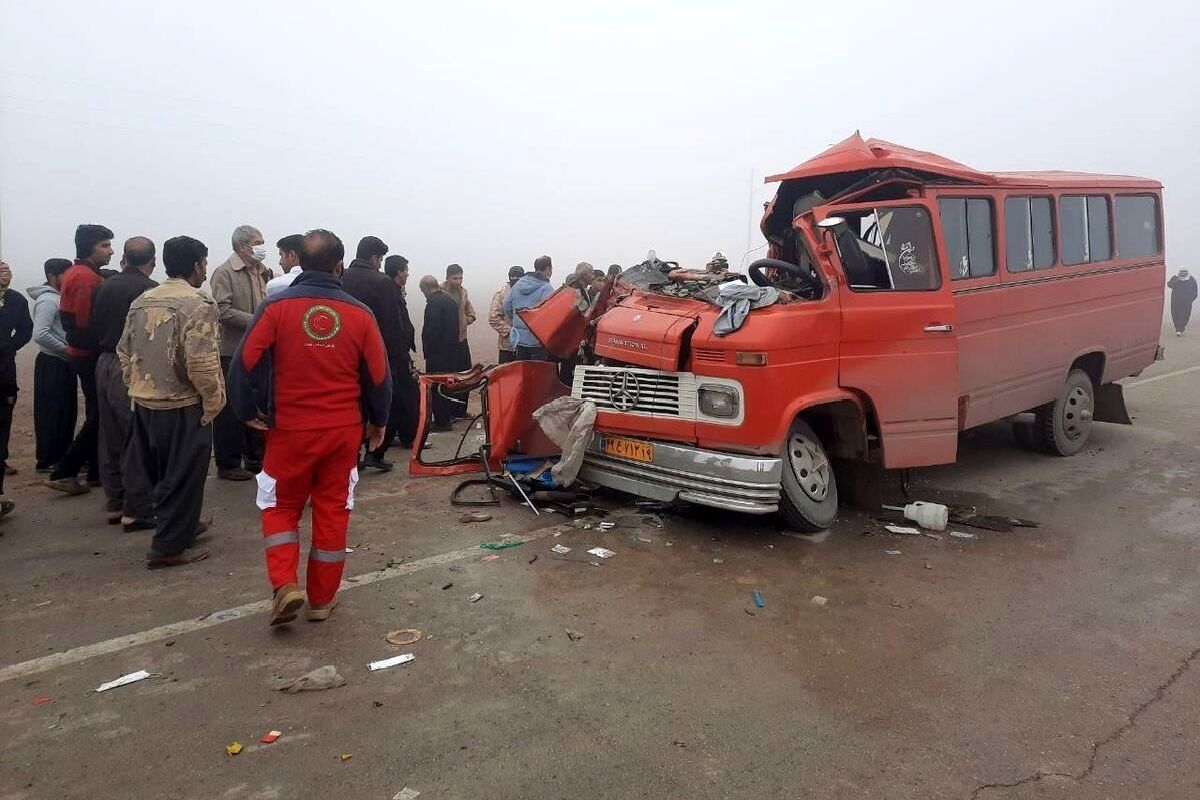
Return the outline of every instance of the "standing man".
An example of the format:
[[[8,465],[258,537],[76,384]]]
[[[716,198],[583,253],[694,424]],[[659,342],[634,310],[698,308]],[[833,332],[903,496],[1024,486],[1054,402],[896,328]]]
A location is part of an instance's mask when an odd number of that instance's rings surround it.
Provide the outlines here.
[[[1197,297],[1198,286],[1195,278],[1190,275],[1187,269],[1183,268],[1167,282],[1171,292],[1171,315],[1177,336],[1182,336],[1190,319],[1192,306]]]
[[[121,261],[122,271],[99,285],[94,291],[92,303],[92,327],[100,352],[96,367],[96,383],[99,414],[98,459],[100,478],[106,497],[106,511],[109,524],[123,523],[126,532],[154,529],[154,513],[152,489],[143,466],[131,460],[132,450],[128,445],[133,414],[121,364],[116,354],[131,304],[140,294],[159,285],[148,277],[157,265],[155,244],[146,237],[138,236],[126,240]]]
[[[5,498],[3,482],[8,465],[9,445],[13,413],[18,391],[15,357],[18,350],[31,340],[33,325],[27,301],[20,293],[10,288],[12,273],[8,263],[0,262],[0,517],[12,511],[13,503]]]
[[[528,328],[517,312],[537,305],[554,292],[550,279],[553,270],[550,256],[542,255],[534,261],[534,271],[525,275],[514,286],[503,302],[503,311],[512,321],[512,329],[510,337],[515,349],[517,360],[530,360],[549,361],[549,355],[539,341]]]
[[[489,311],[489,324],[498,334],[498,350],[499,354],[498,363],[502,364],[510,362],[516,359],[515,349],[510,339],[510,335],[512,328],[512,321],[510,316],[504,315],[503,302],[517,281],[525,275],[524,269],[519,266],[514,266],[509,269],[507,282],[499,288],[493,296]]]
[[[388,437],[394,436],[403,448],[412,448],[417,430],[419,411],[419,389],[411,355],[416,352],[415,337],[415,328],[411,320],[407,306],[406,285],[409,275],[409,261],[402,255],[387,256],[384,265],[384,271],[392,280],[395,287],[400,323],[400,357],[393,369],[393,396]]]
[[[383,273],[381,267],[389,247],[376,236],[366,236],[359,242],[355,258],[343,273],[341,283],[344,291],[369,309],[373,314],[386,349],[389,366],[393,376],[404,355],[400,318],[395,282]],[[390,471],[394,465],[386,459],[386,453],[391,443],[390,436],[385,436],[383,442],[376,448],[368,451],[360,463],[360,469],[368,467],[382,471]]]
[[[457,264],[450,264],[446,270],[446,280],[442,288],[457,304],[459,317],[458,330],[458,353],[453,371],[465,371],[472,368],[472,358],[467,337],[468,326],[476,321],[476,314],[463,283],[463,268]]]
[[[204,531],[200,518],[213,439],[211,423],[225,405],[225,391],[219,356],[219,310],[214,300],[199,289],[206,277],[207,246],[192,237],[178,236],[165,241],[163,255],[167,280],[133,300],[117,353],[133,406],[132,435],[133,458],[145,468],[152,486],[156,519],[154,538],[146,557],[148,569],[186,565],[209,556],[208,548],[195,546],[197,537]]]
[[[271,275],[265,264],[267,250],[262,233],[252,226],[240,225],[232,233],[233,254],[213,272],[210,284],[213,297],[220,311],[222,371],[227,374],[234,354],[257,309],[266,297],[265,286]],[[230,409],[226,409],[214,422],[214,446],[219,478],[234,481],[249,481],[261,467],[263,455],[262,433],[242,425]]]
[[[444,373],[457,371],[456,367],[461,351],[458,346],[459,316],[459,307],[456,301],[440,287],[435,276],[426,275],[419,281],[419,288],[426,300],[422,339],[426,373]],[[438,432],[450,431],[453,414],[451,402],[438,391],[434,393],[432,401],[433,424],[431,430]]]
[[[344,566],[348,524],[358,477],[357,462],[365,415],[370,450],[378,447],[383,439],[390,403],[390,371],[383,343],[371,311],[343,291],[339,279],[343,269],[344,246],[332,232],[317,229],[305,234],[301,254],[302,273],[292,285],[266,303],[257,313],[233,361],[230,376],[231,401],[239,420],[269,433],[264,469],[259,474],[257,504],[261,510],[268,573],[274,594],[270,625],[292,622],[306,598],[298,586],[299,524],[305,504],[312,502],[312,541],[306,574],[309,621],[327,620],[334,607]]]
[[[265,290],[266,296],[269,297],[289,286],[300,273],[299,264],[299,249],[304,236],[300,234],[292,234],[278,240],[277,245],[279,256],[279,264],[284,273],[271,279],[266,283]]]
[[[74,435],[77,416],[77,380],[67,360],[67,340],[60,318],[59,303],[62,275],[73,265],[69,259],[51,258],[44,263],[45,284],[30,288],[27,293],[34,299],[33,318],[33,340],[39,350],[34,366],[34,399],[33,406],[37,473],[48,473],[67,451]]]
[[[91,329],[91,306],[93,293],[103,280],[101,270],[111,261],[113,232],[103,225],[82,224],[75,231],[76,261],[64,274],[60,288],[60,316],[68,343],[68,359],[79,381],[85,402],[85,420],[67,451],[59,461],[44,485],[73,496],[89,492],[89,486],[77,480],[79,473],[86,465],[89,484],[97,479],[98,407],[95,372],[99,349]]]

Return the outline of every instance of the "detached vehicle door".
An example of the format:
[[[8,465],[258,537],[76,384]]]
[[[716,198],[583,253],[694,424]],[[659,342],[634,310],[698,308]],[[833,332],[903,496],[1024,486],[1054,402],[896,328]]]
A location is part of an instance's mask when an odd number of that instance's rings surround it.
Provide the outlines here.
[[[840,384],[864,394],[874,406],[879,421],[885,468],[902,468],[953,462],[956,458],[958,427],[958,375],[957,316],[949,279],[944,279],[934,232],[932,205],[916,198],[880,203],[818,208],[817,220],[829,218],[823,226],[835,245],[832,257],[837,261],[841,312]],[[834,216],[846,222],[830,226]]]

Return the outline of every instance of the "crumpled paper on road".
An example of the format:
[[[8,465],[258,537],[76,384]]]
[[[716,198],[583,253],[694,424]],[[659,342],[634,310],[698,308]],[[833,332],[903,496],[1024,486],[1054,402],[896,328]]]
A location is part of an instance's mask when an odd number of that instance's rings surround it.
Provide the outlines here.
[[[345,678],[339,673],[334,665],[326,665],[277,686],[275,688],[286,693],[296,693],[306,691],[317,691],[340,687],[346,684]]]

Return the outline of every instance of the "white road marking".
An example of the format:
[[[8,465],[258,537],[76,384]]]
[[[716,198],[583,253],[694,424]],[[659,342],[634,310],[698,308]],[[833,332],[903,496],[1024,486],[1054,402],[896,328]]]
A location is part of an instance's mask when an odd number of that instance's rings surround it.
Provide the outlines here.
[[[263,614],[271,609],[271,600],[267,599],[215,612],[199,618],[185,620],[75,648],[0,668],[0,682],[26,677],[100,656],[206,629],[253,615]],[[427,569],[482,555],[481,550],[477,545],[362,574],[344,580],[339,590],[343,591],[412,574]],[[520,535],[526,543],[552,536],[556,533],[574,529],[568,522]]]
[[[1190,367],[1134,381],[1129,383],[1123,384],[1126,388],[1131,388],[1148,384],[1157,381],[1178,376],[1200,370],[1200,365]]]

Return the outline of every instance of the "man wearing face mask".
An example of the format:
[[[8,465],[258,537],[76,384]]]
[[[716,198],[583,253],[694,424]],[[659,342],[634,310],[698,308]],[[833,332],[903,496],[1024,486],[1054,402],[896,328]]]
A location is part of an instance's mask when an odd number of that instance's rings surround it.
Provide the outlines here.
[[[219,309],[221,333],[220,351],[222,371],[227,373],[234,354],[256,311],[266,296],[266,284],[272,277],[265,264],[268,254],[263,234],[251,225],[240,225],[232,233],[233,254],[213,272],[210,281],[212,295]],[[261,468],[263,453],[263,439],[261,433],[242,424],[230,410],[226,409],[216,420],[213,428],[215,457],[219,478],[236,481],[250,480]]]
[[[8,263],[0,262],[0,517],[12,511],[13,503],[4,496],[4,477],[7,466],[12,418],[18,392],[15,359],[16,352],[31,340],[33,325],[27,301],[21,294],[9,288],[13,276]]]

